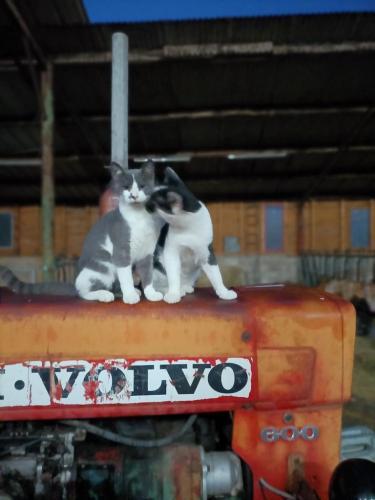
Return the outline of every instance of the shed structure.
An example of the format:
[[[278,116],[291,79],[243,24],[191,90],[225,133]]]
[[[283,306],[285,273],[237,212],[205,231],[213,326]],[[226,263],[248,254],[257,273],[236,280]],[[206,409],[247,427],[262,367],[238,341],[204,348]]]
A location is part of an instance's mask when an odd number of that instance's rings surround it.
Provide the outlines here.
[[[42,123],[46,124],[46,95],[41,84],[48,67],[53,77],[53,152],[56,208],[49,204],[49,214],[54,214],[55,230],[49,241],[54,254],[71,257],[79,254],[84,235],[98,215],[98,200],[109,179],[105,166],[110,158],[110,117],[111,39],[113,32],[122,31],[129,36],[129,159],[136,163],[148,157],[156,160],[158,175],[162,176],[164,165],[171,164],[197,196],[209,204],[215,227],[215,247],[218,253],[228,257],[229,266],[243,256],[253,256],[250,264],[246,259],[242,266],[260,272],[245,279],[251,281],[267,279],[297,280],[298,256],[302,251],[325,252],[375,251],[375,13],[357,13],[112,24],[90,24],[82,0],[70,0],[62,3],[58,0],[4,0],[0,5],[0,221],[12,226],[10,246],[0,244],[0,256],[38,257],[41,253],[41,166],[47,150],[42,148]],[[265,256],[266,268],[253,259],[260,255]],[[280,275],[279,271],[284,264],[293,271]],[[353,230],[355,223],[363,232]],[[287,256],[281,264],[280,254]]]
[[[170,161],[198,195],[205,200],[305,199],[322,196],[370,197],[374,192],[375,128],[375,45],[374,14],[343,14],[121,24],[91,25],[80,0],[57,2],[6,0],[0,6],[0,204],[31,204],[40,201],[40,71],[48,61],[54,66],[55,158],[56,197],[58,203],[77,205],[95,204],[108,179],[108,173],[103,167],[110,156],[110,37],[115,30],[127,32],[130,44],[129,147],[130,159],[149,157]]]

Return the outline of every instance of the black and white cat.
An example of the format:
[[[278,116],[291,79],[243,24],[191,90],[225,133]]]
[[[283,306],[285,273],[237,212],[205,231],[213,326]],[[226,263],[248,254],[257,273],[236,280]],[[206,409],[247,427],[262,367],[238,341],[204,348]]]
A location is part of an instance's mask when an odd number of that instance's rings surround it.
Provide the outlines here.
[[[236,292],[225,287],[213,250],[213,229],[210,215],[206,206],[193,195],[175,172],[169,166],[165,172],[164,184],[156,188],[145,206],[151,211],[156,211],[159,215],[168,225],[166,232],[163,251],[160,260],[165,269],[168,282],[164,300],[170,304],[180,302],[182,295],[194,292],[194,284],[202,269],[206,275],[220,299],[231,300],[238,298]],[[158,287],[157,280],[153,280],[156,289],[163,288],[162,283]]]
[[[0,266],[0,277],[5,284],[16,293],[60,295],[78,295],[84,299],[110,302],[114,300],[113,287],[119,282],[124,303],[134,304],[140,301],[140,291],[135,288],[133,278],[133,270],[139,275],[146,299],[153,301],[162,300],[163,295],[155,290],[152,284],[153,264],[153,256],[160,230],[160,222],[145,209],[145,203],[153,191],[155,183],[154,165],[150,163],[138,170],[124,170],[113,162],[110,167],[112,179],[111,183],[113,192],[119,199],[119,206],[99,219],[91,229],[85,239],[81,256],[78,265],[78,273],[74,286],[63,283],[50,283],[28,284],[18,280],[12,272],[4,266]]]

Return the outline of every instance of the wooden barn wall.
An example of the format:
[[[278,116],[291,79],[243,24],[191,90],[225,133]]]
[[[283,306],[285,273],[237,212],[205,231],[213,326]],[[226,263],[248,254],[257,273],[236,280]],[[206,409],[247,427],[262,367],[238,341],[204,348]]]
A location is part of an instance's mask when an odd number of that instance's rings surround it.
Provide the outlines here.
[[[312,200],[301,205],[295,202],[282,202],[278,203],[256,202],[209,203],[208,207],[212,217],[214,228],[214,247],[218,255],[244,255],[278,253],[294,256],[303,251],[325,252],[350,250],[350,212],[352,208],[368,208],[370,213],[370,244],[368,250],[375,250],[375,200],[343,200],[321,201]],[[85,235],[98,217],[98,207],[86,207],[82,208],[59,206],[55,210],[55,230],[54,234],[55,254],[70,257],[79,255]],[[41,252],[41,214],[39,206],[0,207],[0,212],[12,212],[14,223],[14,243],[11,249],[0,249],[0,256],[39,256]],[[283,244],[280,252],[267,252],[265,237],[265,213],[267,205],[275,205],[283,207]],[[225,252],[225,241],[228,237],[236,242],[237,246],[230,252]]]
[[[58,255],[71,257],[80,255],[83,241],[89,229],[98,217],[98,208],[94,207],[75,208],[59,206],[55,209],[54,246],[55,254]],[[6,211],[13,214],[14,222],[14,243],[13,248],[9,249],[0,248],[0,256],[41,256],[41,209],[37,206],[23,206],[21,207],[1,207],[0,211]]]
[[[351,210],[357,208],[365,208],[369,210],[370,218],[370,246],[366,250],[375,251],[375,200],[370,199],[364,200],[342,200],[322,201],[310,201],[303,206],[302,241],[301,250],[306,251],[324,252],[351,251],[351,241],[350,224]]]
[[[268,253],[266,247],[264,225],[264,214],[267,203],[263,202],[234,202],[232,203],[210,203],[207,205],[212,217],[214,229],[214,247],[217,254],[220,255],[226,254],[224,247],[225,237],[231,236],[239,239],[239,252],[231,252],[231,255],[240,255],[263,254]],[[284,237],[282,253],[290,255],[297,255],[297,208],[295,203],[287,202],[277,203],[283,207],[284,217]]]

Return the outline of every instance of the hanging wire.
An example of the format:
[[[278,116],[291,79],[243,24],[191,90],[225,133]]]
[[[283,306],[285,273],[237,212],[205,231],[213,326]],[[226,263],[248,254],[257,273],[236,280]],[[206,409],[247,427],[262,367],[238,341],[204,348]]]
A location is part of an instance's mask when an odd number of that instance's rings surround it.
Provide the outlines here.
[[[264,489],[266,489],[275,494],[281,496],[279,497],[285,498],[291,500],[297,500],[297,497],[279,489],[273,486],[266,482],[267,481],[263,478],[259,478],[259,483],[261,487],[263,498],[266,500]]]
[[[79,429],[83,429],[90,433],[111,441],[127,446],[142,447],[147,448],[167,446],[185,434],[192,426],[197,419],[197,415],[195,414],[189,417],[179,431],[170,434],[162,438],[150,440],[139,439],[121,435],[84,421],[72,420],[61,421],[62,424],[78,428]]]

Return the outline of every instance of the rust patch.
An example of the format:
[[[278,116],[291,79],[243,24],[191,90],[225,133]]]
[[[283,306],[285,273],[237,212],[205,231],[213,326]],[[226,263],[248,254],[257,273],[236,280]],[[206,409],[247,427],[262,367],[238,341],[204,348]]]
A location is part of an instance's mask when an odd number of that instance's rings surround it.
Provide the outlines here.
[[[248,331],[244,331],[241,336],[242,341],[246,343],[250,341],[251,339],[251,333]]]
[[[95,401],[96,399],[98,389],[99,385],[99,381],[95,380],[90,380],[88,381],[83,383],[85,393],[84,395],[86,400],[90,400]]]
[[[61,399],[63,390],[62,387],[61,383],[59,383],[55,386],[54,395],[54,399],[60,400]]]

